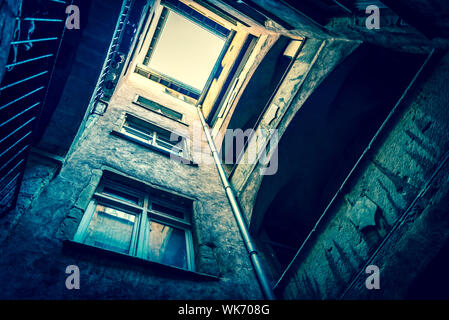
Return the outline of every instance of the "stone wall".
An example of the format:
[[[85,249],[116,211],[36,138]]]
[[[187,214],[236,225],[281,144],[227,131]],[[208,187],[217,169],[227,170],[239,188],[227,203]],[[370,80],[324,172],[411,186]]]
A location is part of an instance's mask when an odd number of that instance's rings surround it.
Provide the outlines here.
[[[215,167],[209,158],[211,164],[186,165],[175,161],[165,156],[110,133],[119,126],[125,110],[154,121],[165,128],[182,131],[188,135],[199,120],[194,107],[189,105],[184,109],[186,125],[169,119],[132,103],[136,93],[151,97],[151,81],[133,75],[128,79],[123,79],[104,116],[92,115],[89,126],[59,173],[42,191],[39,196],[22,216],[17,226],[0,247],[0,283],[6,284],[0,294],[0,298],[89,299],[111,298],[124,299],[262,299],[260,290]],[[90,250],[84,246],[77,246],[71,242],[87,204],[105,169],[117,172],[157,188],[162,188],[195,199],[193,216],[195,247],[196,272],[183,271],[153,263],[146,263],[142,260],[106,253],[101,250]],[[81,290],[67,290],[65,286],[65,270],[68,265],[77,265],[80,269]],[[176,98],[163,94],[166,104],[175,109],[179,103]],[[210,157],[210,152],[204,149],[203,157]]]
[[[446,78],[449,66],[449,58],[447,54],[409,102],[397,122],[387,128],[387,134],[349,185],[330,211],[308,247],[300,255],[282,293],[285,298],[294,299],[385,298],[404,298],[412,281],[444,244],[448,238],[447,208],[448,180],[449,115],[446,108],[449,99]],[[365,286],[366,275],[365,270],[370,263],[380,268],[381,290],[367,290]]]
[[[0,219],[0,244],[6,239],[11,231],[17,224],[22,216],[29,208],[33,202],[58,171],[61,164],[56,161],[47,158],[42,155],[32,152],[28,159],[26,168],[20,189],[17,203],[15,208]]]

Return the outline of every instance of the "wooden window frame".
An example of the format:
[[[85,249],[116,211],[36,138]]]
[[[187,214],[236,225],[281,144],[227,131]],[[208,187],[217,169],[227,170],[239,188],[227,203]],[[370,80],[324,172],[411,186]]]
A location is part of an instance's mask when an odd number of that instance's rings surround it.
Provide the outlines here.
[[[180,123],[185,124],[183,121],[184,115],[184,114],[167,107],[160,104],[145,97],[141,95],[137,94],[134,99],[133,103],[141,107],[161,115],[165,117]],[[151,103],[147,104],[141,101],[138,100],[141,98],[147,100]]]
[[[135,116],[126,112],[125,119],[120,128],[120,133],[132,139],[135,139],[152,147],[185,159],[190,159],[188,148],[188,143],[186,137],[178,133],[161,127],[153,123]],[[162,136],[172,135],[170,134],[175,134],[180,137],[182,143],[182,147],[176,146],[180,142],[178,142],[170,148],[163,145],[164,141],[160,142]],[[151,134],[137,128],[127,125],[133,121],[138,121],[143,123],[143,126],[146,126],[148,130]],[[128,131],[137,131],[137,133],[143,136],[147,135],[149,139],[139,138],[137,134],[133,134]],[[178,152],[174,152],[173,148],[179,149]],[[165,137],[165,141],[171,141]],[[166,144],[170,144],[169,142],[165,142]],[[129,119],[133,119],[130,122]],[[138,126],[140,124],[135,124]]]
[[[192,224],[191,220],[192,208],[188,209],[169,202],[161,197],[161,193],[171,194],[165,191],[147,190],[141,192],[117,182],[108,180],[101,181],[88,206],[84,214],[76,232],[73,241],[81,243],[85,243],[88,229],[94,214],[95,214],[97,205],[101,205],[135,215],[135,220],[132,233],[130,247],[128,255],[157,263],[161,263],[146,258],[148,251],[151,247],[149,240],[145,235],[150,222],[153,221],[174,228],[182,230],[185,236],[186,260],[186,268],[174,265],[169,266],[195,271],[193,239],[192,234]],[[176,217],[171,215],[153,210],[152,205],[153,202],[163,202],[165,206],[175,209],[183,213],[183,218]],[[103,193],[105,187],[124,193],[126,193],[133,197],[137,196],[139,200],[139,204],[134,204],[125,200]],[[99,247],[104,250],[116,251]],[[192,201],[186,198],[186,201]]]

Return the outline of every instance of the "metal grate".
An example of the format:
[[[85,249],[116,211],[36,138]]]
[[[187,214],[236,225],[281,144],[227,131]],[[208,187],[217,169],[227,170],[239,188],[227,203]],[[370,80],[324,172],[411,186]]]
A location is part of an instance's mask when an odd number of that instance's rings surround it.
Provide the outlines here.
[[[4,77],[0,86],[0,216],[15,206],[26,163],[26,158],[33,140],[33,135],[36,129],[36,125],[41,113],[49,83],[54,67],[64,30],[67,2],[60,0],[24,0],[21,7],[19,16],[16,20],[16,25],[13,39],[11,43],[8,61]]]

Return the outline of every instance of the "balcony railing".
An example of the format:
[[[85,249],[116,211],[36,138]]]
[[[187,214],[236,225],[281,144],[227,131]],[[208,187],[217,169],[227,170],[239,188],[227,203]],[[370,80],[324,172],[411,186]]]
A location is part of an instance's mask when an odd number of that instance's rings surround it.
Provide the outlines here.
[[[20,13],[16,20],[15,29],[3,80],[0,84],[0,215],[4,214],[15,206],[25,168],[27,155],[34,140],[34,134],[44,105],[49,83],[55,67],[55,63],[65,29],[66,7],[70,1],[54,0],[39,1],[29,0],[24,0],[21,6]]]

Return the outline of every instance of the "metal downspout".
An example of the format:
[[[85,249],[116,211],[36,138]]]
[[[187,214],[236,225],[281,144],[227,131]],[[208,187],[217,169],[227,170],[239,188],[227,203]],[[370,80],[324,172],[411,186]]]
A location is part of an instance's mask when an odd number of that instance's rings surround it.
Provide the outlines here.
[[[226,175],[224,170],[214,142],[211,136],[203,114],[201,110],[201,104],[196,107],[210,148],[220,177],[231,206],[233,213],[243,240],[247,250],[257,278],[264,296],[268,300],[274,300],[275,298],[274,294],[267,277],[263,269],[258,253],[252,240],[245,220],[239,206],[235,195]]]

